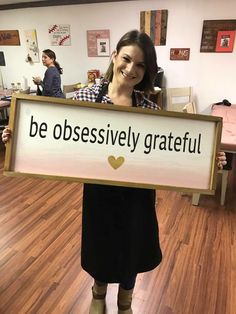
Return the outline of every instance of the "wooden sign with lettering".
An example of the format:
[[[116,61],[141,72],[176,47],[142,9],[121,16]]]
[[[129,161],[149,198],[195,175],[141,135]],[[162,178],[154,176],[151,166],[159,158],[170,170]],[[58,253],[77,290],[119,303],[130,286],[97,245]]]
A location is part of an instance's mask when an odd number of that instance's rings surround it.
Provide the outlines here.
[[[0,45],[20,45],[20,41],[19,34],[18,30],[0,30]]]
[[[203,24],[202,37],[201,41],[200,52],[216,52],[216,48],[218,31],[229,31],[236,30],[236,20],[204,20]]]
[[[190,52],[190,48],[171,48],[170,51],[170,60],[189,60]]]
[[[17,94],[12,99],[9,125],[12,130],[12,137],[6,146],[4,174],[15,176],[29,176],[60,180],[88,182],[93,183],[135,187],[172,189],[184,191],[196,191],[200,193],[213,194],[216,186],[216,153],[219,149],[222,123],[221,118],[212,116],[166,111],[145,109],[126,106],[75,101],[51,97],[36,96]]]

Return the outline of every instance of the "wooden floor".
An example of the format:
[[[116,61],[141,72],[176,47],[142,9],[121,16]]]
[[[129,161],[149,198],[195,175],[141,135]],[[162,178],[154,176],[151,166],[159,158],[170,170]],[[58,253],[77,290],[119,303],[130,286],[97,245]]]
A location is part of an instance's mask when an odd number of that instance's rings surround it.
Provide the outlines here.
[[[0,154],[0,314],[43,313],[63,314],[68,313],[80,314],[87,313],[91,295],[92,279],[80,267],[81,211],[82,184],[23,178],[9,178],[2,175],[4,154],[2,150]],[[198,207],[192,206],[190,196],[184,196],[179,193],[159,190],[157,211],[160,227],[161,244],[164,256],[163,261],[159,267],[151,272],[139,275],[134,293],[133,306],[134,314],[236,314],[236,171],[235,162],[234,169],[230,174],[225,206],[220,206],[219,196],[202,196]],[[116,304],[117,285],[110,285],[107,298],[108,314],[117,313]]]

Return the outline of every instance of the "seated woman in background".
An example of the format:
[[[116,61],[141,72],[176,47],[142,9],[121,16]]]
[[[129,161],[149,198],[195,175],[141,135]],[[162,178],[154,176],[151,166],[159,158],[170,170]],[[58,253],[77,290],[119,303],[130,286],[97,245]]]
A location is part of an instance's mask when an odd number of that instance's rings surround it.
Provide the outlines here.
[[[42,56],[42,61],[43,65],[47,67],[43,80],[39,77],[33,77],[33,81],[37,86],[37,95],[65,98],[61,88],[61,79],[60,75],[62,74],[62,69],[59,64],[56,60],[56,56],[54,52],[49,49],[47,49],[43,51]],[[42,92],[40,93],[39,85],[40,86],[42,87]]]

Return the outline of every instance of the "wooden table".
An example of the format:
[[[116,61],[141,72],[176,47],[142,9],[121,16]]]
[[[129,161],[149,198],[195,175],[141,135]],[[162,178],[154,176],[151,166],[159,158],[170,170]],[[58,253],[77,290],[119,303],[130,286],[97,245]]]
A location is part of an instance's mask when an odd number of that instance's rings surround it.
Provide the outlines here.
[[[223,124],[221,142],[221,149],[226,152],[236,153],[236,105],[227,106],[221,105],[213,105],[212,108],[211,114],[214,116],[218,116],[223,118]]]
[[[210,113],[214,116],[218,116],[223,118],[222,132],[220,149],[226,153],[227,161],[227,165],[223,169],[218,171],[218,172],[222,173],[221,194],[221,199],[220,201],[221,205],[224,205],[227,186],[228,177],[228,173],[232,168],[232,162],[235,157],[236,151],[236,105],[227,106],[223,105],[213,105]],[[197,192],[193,194],[192,205],[198,205],[200,196]]]

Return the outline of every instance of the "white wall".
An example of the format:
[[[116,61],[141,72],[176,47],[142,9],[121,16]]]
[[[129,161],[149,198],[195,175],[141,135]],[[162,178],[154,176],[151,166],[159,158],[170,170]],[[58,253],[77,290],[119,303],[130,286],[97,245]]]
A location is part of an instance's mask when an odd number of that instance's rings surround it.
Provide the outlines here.
[[[40,52],[48,47],[56,52],[57,58],[64,70],[62,77],[63,84],[68,84],[80,81],[86,82],[87,70],[97,68],[104,73],[109,63],[109,57],[87,57],[87,50],[86,31],[94,29],[110,29],[111,42],[111,49],[114,49],[117,42],[124,33],[134,28],[139,29],[140,11],[168,9],[167,42],[166,46],[157,46],[158,64],[165,70],[166,87],[193,86],[194,95],[197,103],[199,112],[208,113],[211,104],[225,98],[236,104],[235,82],[236,64],[236,44],[233,53],[200,53],[200,45],[202,32],[203,20],[214,19],[236,19],[236,0],[228,0],[224,2],[220,0],[140,0],[138,1],[62,6],[42,8],[35,8],[0,11],[0,29],[18,29],[20,33],[21,46],[1,46],[0,50],[4,52],[7,67],[1,67],[4,82],[9,89],[11,82],[23,82],[23,76],[27,77],[30,86],[34,87],[31,82],[32,76],[39,75],[43,77],[45,69],[41,63],[30,64],[25,62],[26,52],[24,30],[31,29],[36,29]],[[71,24],[72,45],[62,47],[55,46],[51,47],[48,34],[48,25],[53,24]],[[189,61],[169,61],[170,48],[182,48],[191,48]]]

